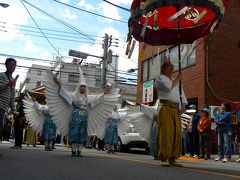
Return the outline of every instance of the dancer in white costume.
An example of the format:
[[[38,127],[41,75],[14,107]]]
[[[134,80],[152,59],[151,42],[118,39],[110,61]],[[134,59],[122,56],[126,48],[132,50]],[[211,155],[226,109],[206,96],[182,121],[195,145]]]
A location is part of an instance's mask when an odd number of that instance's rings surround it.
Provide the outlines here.
[[[54,75],[48,70],[46,80],[44,83],[46,90],[45,89],[46,97],[46,101],[50,108],[50,115],[52,115],[53,120],[56,124],[57,128],[63,136],[68,135],[68,142],[72,147],[72,156],[81,156],[81,150],[84,143],[86,142],[88,134],[95,134],[99,137],[103,137],[105,127],[108,116],[111,112],[112,107],[118,104],[120,96],[119,94],[109,94],[109,88],[105,89],[105,92],[100,94],[94,95],[89,95],[87,87],[81,68],[79,66],[79,83],[75,91],[71,93],[64,89],[63,85],[58,78],[56,74]]]

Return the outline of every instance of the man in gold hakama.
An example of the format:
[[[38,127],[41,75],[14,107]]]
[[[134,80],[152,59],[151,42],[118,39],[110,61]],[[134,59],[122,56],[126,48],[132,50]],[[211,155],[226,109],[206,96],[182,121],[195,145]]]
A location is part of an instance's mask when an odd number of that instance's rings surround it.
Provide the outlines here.
[[[179,84],[180,79],[181,81],[181,73],[174,79],[172,76],[174,71],[174,67],[170,61],[165,61],[161,68],[161,74],[158,79],[156,79],[155,83],[155,87],[157,91],[160,102],[158,109],[157,122],[157,126],[158,130],[156,140],[156,155],[161,161],[165,162],[167,161],[168,163],[163,165],[170,166],[183,166],[175,161],[177,159],[181,156],[182,147],[181,126],[181,120],[180,116],[182,111],[184,110],[184,106],[187,102],[183,89],[182,90],[182,97],[180,101]]]

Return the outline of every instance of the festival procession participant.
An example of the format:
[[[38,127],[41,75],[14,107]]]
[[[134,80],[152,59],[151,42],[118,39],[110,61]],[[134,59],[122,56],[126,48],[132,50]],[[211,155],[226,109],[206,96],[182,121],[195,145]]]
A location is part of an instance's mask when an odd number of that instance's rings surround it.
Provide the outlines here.
[[[53,118],[53,120],[56,124],[57,128],[63,136],[68,135],[68,142],[71,146],[72,151],[71,155],[74,156],[82,157],[81,152],[84,143],[86,142],[88,134],[95,134],[99,137],[103,137],[104,130],[108,115],[111,111],[111,107],[118,104],[120,95],[118,94],[108,94],[109,88],[105,89],[105,92],[100,94],[94,95],[89,95],[87,87],[80,65],[78,68],[79,72],[79,83],[77,87],[73,93],[68,92],[57,77],[57,72],[54,76],[50,71],[47,71],[47,75],[46,80],[44,83],[46,89],[45,90],[47,104],[49,105],[50,114]]]
[[[106,126],[106,130],[104,138],[105,145],[108,153],[115,153],[114,150],[114,146],[117,144],[118,140],[118,127],[117,123],[119,122],[121,118],[119,113],[118,111],[118,107],[116,106],[114,106],[114,108],[109,118]]]
[[[180,74],[175,78],[173,78],[174,67],[169,58],[166,57],[166,59],[163,64],[161,68],[161,72],[160,77],[156,79],[155,83],[155,87],[157,91],[158,97],[160,101],[158,112],[157,121],[158,132],[157,136],[156,149],[156,154],[159,159],[164,162],[168,161],[168,163],[162,165],[169,166],[176,166],[180,167],[183,166],[175,161],[181,156],[182,149],[181,122],[181,112],[184,112],[184,108],[187,102],[183,89],[182,90],[182,96],[180,100],[179,83],[183,76]]]
[[[51,131],[55,131],[54,127],[50,125],[50,127],[47,125],[51,118],[48,113],[48,106],[46,105],[41,105],[37,102],[35,98],[30,96],[28,93],[27,95],[23,101],[24,103],[24,111],[26,118],[28,126],[27,129],[27,134],[26,143],[28,147],[31,143],[34,147],[36,147],[37,139],[37,134],[39,134],[43,136],[45,145],[45,150],[51,150],[48,145],[50,142],[48,144],[48,141],[52,141],[52,136],[56,137],[55,136],[55,135],[56,134],[52,135]]]
[[[40,112],[44,113],[45,117],[46,117],[44,121],[43,127],[42,134],[44,140],[45,148],[46,151],[52,151],[53,143],[55,141],[56,135],[56,127],[54,123],[50,114],[49,113],[49,108],[46,104],[42,105],[37,102],[35,98],[32,98],[32,99],[34,103],[33,107],[36,111],[40,111]]]
[[[11,114],[13,114],[15,109],[15,104],[14,106],[15,100],[14,101],[15,93],[15,88],[16,82],[18,78],[18,74],[14,79],[12,76],[13,72],[15,71],[16,65],[16,60],[12,58],[7,58],[5,62],[6,70],[5,72],[0,73],[0,133],[2,132],[3,126],[5,113],[8,109],[9,107],[11,110]],[[1,156],[2,156],[1,152],[0,155]]]

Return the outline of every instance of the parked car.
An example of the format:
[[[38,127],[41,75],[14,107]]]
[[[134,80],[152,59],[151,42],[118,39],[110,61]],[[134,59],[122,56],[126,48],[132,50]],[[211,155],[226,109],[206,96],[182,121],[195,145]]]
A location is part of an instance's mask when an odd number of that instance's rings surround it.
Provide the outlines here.
[[[145,149],[146,153],[149,151],[147,150],[149,150],[147,141],[142,137],[141,137],[140,133],[136,132],[133,126],[129,126],[131,127],[127,130],[127,132],[123,134],[118,137],[118,142],[115,148],[117,149],[115,150],[119,152],[121,151],[125,151],[131,148],[140,148]]]

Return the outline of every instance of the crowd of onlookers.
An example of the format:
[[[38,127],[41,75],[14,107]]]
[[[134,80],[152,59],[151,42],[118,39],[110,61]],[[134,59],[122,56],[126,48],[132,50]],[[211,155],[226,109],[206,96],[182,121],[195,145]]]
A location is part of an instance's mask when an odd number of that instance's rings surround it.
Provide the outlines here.
[[[181,115],[182,121],[182,141],[183,147],[182,154],[187,157],[209,159],[211,154],[215,153],[219,155],[219,157],[215,158],[214,161],[219,161],[226,162],[231,161],[231,157],[233,153],[239,153],[239,158],[235,161],[240,163],[240,124],[235,125],[234,131],[232,128],[231,119],[231,111],[230,104],[224,101],[221,106],[221,113],[216,116],[215,118],[211,118],[209,112],[208,108],[203,108],[199,114],[196,110],[196,105],[190,105],[184,114]],[[213,148],[215,144],[217,148]]]
[[[26,123],[25,119],[18,120],[20,119],[18,118],[14,118],[14,115],[6,113],[5,115],[4,122],[4,127],[1,134],[0,135],[0,141],[5,141],[14,140],[14,146],[10,148],[12,148],[17,149],[22,148],[22,144],[33,145],[33,147],[35,147],[37,143],[38,136],[35,131],[33,131],[31,127]]]

